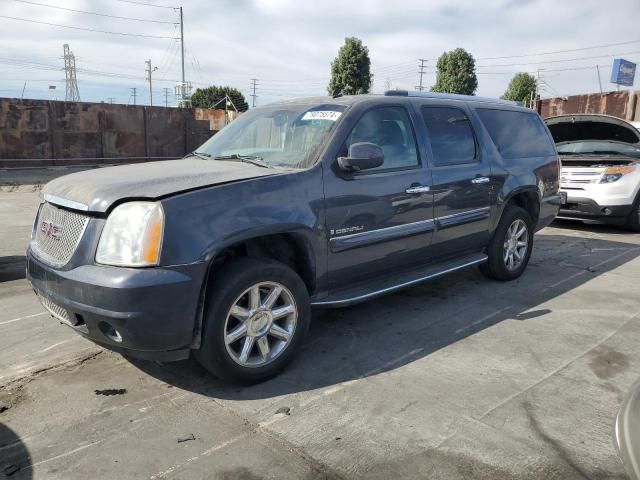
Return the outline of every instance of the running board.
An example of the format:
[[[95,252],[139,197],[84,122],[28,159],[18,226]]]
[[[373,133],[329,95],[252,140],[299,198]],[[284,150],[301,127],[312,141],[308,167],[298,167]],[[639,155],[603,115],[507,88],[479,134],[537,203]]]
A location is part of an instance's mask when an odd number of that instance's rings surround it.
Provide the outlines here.
[[[352,305],[430,280],[449,273],[485,262],[488,257],[483,253],[477,253],[441,263],[419,268],[415,268],[393,276],[387,277],[376,282],[367,282],[339,293],[316,301],[312,300],[311,306],[329,308],[344,307]]]

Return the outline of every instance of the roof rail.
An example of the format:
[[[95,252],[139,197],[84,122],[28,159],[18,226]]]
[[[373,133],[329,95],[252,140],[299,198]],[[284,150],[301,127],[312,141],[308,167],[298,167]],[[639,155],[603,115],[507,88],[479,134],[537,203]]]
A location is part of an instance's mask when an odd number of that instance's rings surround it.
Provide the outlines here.
[[[384,96],[397,96],[416,97],[440,99],[458,100],[462,100],[478,102],[516,106],[521,106],[518,102],[507,100],[473,96],[471,95],[465,95],[442,93],[418,91],[396,90],[390,90],[385,92]]]

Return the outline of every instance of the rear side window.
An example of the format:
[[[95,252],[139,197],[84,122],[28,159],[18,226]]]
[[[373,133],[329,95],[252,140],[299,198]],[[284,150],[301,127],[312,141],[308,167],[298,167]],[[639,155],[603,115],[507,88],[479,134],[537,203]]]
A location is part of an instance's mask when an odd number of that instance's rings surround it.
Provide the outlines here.
[[[554,148],[550,138],[538,115],[532,113],[491,109],[477,109],[478,114],[489,133],[496,147],[505,159],[547,156],[555,155]]]
[[[428,131],[435,165],[438,166],[471,163],[476,161],[476,142],[469,119],[461,109],[448,107],[422,107],[422,115]]]

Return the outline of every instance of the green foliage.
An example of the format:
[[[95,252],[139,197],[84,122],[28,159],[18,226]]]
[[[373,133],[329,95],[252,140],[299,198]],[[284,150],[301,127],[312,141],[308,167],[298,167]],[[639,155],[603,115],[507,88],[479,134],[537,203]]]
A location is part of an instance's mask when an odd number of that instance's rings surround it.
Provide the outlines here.
[[[504,94],[501,98],[508,100],[517,101],[527,105],[531,102],[532,94],[535,95],[536,87],[536,79],[530,74],[521,72],[514,75],[514,76],[510,82],[508,87]]]
[[[241,112],[248,110],[248,104],[244,96],[238,89],[227,86],[212,86],[205,88],[197,88],[191,97],[191,103],[194,108],[212,108],[217,104],[216,108],[221,109],[225,109],[225,103],[223,100],[227,94],[238,111]],[[234,108],[230,105],[228,108],[231,110]]]
[[[345,95],[353,95],[369,93],[372,83],[373,76],[370,71],[370,61],[368,48],[363,45],[362,41],[354,37],[345,38],[345,43],[340,49],[337,56],[331,64],[331,78],[327,89],[330,96],[335,92],[340,92]]]
[[[437,62],[437,68],[436,83],[430,90],[434,92],[471,95],[475,95],[478,84],[475,69],[475,61],[472,55],[462,48],[458,48],[452,51],[443,53],[439,58]]]

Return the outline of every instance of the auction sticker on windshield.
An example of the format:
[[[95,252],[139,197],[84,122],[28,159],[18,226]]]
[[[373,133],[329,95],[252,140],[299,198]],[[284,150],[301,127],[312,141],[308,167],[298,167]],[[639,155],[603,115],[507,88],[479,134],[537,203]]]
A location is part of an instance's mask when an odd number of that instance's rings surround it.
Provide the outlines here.
[[[302,120],[326,120],[335,121],[341,116],[342,112],[336,111],[309,111],[311,112],[306,112],[302,118]]]

